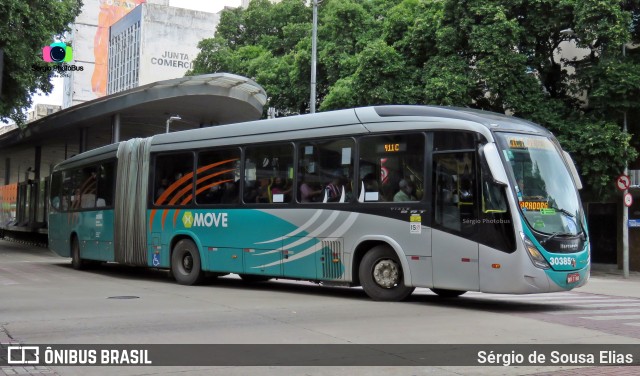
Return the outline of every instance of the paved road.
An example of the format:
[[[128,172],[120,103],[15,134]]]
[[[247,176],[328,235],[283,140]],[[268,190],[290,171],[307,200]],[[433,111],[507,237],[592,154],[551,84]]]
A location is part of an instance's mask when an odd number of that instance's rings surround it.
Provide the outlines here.
[[[102,343],[237,343],[412,344],[640,344],[640,277],[622,281],[617,276],[603,274],[593,278],[585,288],[567,293],[526,296],[514,296],[468,293],[459,299],[441,300],[426,289],[418,289],[406,303],[387,303],[370,301],[361,289],[323,287],[303,282],[279,281],[250,285],[232,276],[221,278],[203,286],[188,287],[176,285],[165,272],[132,268],[111,264],[93,270],[78,272],[70,268],[68,259],[59,258],[48,251],[0,240],[0,342],[75,344]],[[169,367],[107,367],[95,368],[73,367],[37,368],[2,368],[0,375],[14,375],[19,373],[73,375],[96,374],[232,374],[301,374],[320,375],[339,374],[422,375],[496,374],[517,375],[557,372],[560,368],[538,367],[374,367],[260,367]],[[612,367],[607,370],[621,374],[638,374],[636,367]],[[582,369],[579,374],[601,374],[604,369]]]

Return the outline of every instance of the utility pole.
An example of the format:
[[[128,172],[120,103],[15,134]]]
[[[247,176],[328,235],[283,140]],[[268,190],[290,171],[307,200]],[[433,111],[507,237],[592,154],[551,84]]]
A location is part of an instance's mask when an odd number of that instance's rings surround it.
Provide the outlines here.
[[[313,15],[312,38],[311,68],[311,76],[310,99],[310,113],[315,113],[316,107],[316,65],[317,43],[317,12],[318,0],[312,0],[313,4]]]
[[[627,205],[623,205],[623,274],[625,279],[629,279],[629,213],[629,209]],[[627,112],[626,108],[623,112],[623,131],[626,136],[627,133]],[[626,43],[623,43],[622,50],[622,56],[624,60],[626,56]],[[625,161],[624,174],[626,176],[628,176],[628,165]],[[623,190],[623,198],[628,194],[628,189]]]

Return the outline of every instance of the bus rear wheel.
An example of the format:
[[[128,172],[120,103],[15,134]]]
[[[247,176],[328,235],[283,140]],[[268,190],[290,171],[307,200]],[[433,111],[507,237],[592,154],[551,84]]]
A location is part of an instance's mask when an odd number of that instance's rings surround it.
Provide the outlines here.
[[[442,298],[455,298],[467,292],[465,291],[455,290],[443,289],[435,288],[431,288],[430,290]]]
[[[395,253],[389,246],[379,245],[368,251],[363,258],[359,268],[359,274],[360,282],[366,294],[375,301],[400,301],[406,299],[414,291],[415,287],[408,287],[404,285],[404,279],[402,267]]]
[[[171,259],[171,271],[175,279],[179,284],[186,285],[194,285],[200,283],[204,277],[204,273],[201,269],[201,261],[199,252],[195,244],[190,239],[181,239],[173,248]]]
[[[80,270],[85,269],[86,265],[84,261],[81,259],[80,254],[80,249],[79,242],[77,238],[78,237],[73,237],[71,243],[71,258],[72,258],[71,262],[72,268],[76,270]]]

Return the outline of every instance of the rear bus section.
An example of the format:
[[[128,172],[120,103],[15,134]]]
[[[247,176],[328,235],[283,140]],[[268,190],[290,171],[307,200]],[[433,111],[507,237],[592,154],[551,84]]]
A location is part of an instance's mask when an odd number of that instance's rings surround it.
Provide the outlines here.
[[[76,269],[81,269],[88,263],[95,262],[114,261],[114,213],[116,170],[115,147],[109,146],[79,155],[56,166],[51,176],[49,201],[48,238],[49,248],[60,256],[72,257],[72,266]]]

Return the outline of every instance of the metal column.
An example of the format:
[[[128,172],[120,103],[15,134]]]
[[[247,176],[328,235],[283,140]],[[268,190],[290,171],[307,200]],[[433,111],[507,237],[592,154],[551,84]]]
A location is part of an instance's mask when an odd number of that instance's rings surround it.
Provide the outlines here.
[[[79,149],[79,153],[81,153],[87,150],[87,140],[88,128],[83,126],[80,130]]]
[[[112,117],[112,143],[116,143],[120,141],[120,130],[121,120],[119,112]]]

